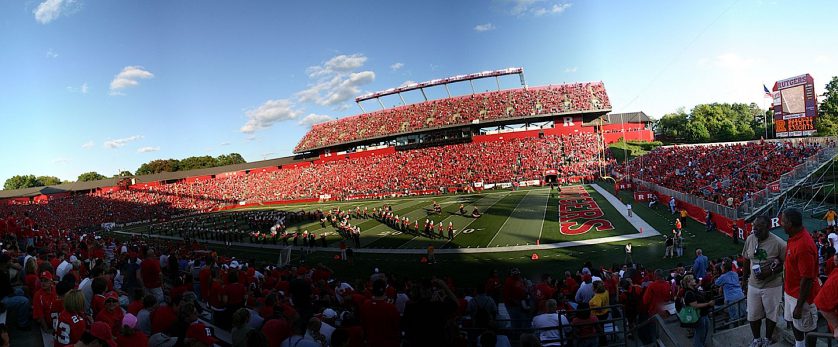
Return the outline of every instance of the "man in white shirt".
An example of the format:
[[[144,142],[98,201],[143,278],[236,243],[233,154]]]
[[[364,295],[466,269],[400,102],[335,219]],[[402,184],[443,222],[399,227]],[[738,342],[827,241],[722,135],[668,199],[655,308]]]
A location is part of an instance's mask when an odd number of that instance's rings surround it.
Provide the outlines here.
[[[827,237],[832,247],[836,249],[836,252],[838,252],[838,233],[835,233],[837,232],[833,230]]]
[[[543,346],[562,346],[562,342],[567,341],[571,331],[571,326],[566,316],[557,314],[557,303],[555,299],[551,299],[546,302],[546,312],[542,314],[535,316],[532,321],[532,327],[539,338]],[[561,332],[557,329],[544,329],[547,328],[553,328],[561,326]]]

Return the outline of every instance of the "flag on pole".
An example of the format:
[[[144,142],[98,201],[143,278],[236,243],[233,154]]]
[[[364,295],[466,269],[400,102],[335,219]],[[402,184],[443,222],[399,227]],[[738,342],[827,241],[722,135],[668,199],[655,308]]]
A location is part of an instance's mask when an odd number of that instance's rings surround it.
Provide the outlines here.
[[[764,95],[766,98],[770,98],[773,99],[773,95],[765,85],[763,85],[764,89]]]

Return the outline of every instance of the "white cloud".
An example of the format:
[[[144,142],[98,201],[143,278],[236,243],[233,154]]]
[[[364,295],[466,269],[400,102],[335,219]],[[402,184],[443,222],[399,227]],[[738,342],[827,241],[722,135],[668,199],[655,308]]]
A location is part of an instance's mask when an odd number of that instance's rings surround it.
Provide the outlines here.
[[[71,160],[67,158],[57,158],[52,161],[53,164],[66,164],[70,162]]]
[[[404,87],[413,84],[417,83],[416,82],[412,80],[407,80],[405,81],[398,86],[400,87]]]
[[[86,82],[77,88],[72,86],[70,86],[66,87],[67,91],[73,93],[78,93],[87,94],[89,90],[89,88]]]
[[[296,108],[293,102],[287,99],[277,99],[267,101],[258,107],[246,111],[245,113],[249,120],[239,130],[244,133],[252,133],[258,130],[270,127],[276,122],[293,119],[300,115],[302,111]]]
[[[84,149],[92,149],[95,145],[94,146],[94,141],[91,140],[85,143],[81,146]]]
[[[114,149],[119,148],[124,146],[128,143],[134,141],[139,140],[143,138],[144,137],[139,135],[136,135],[125,138],[108,140],[104,142],[104,146],[107,148]]]
[[[326,115],[321,115],[312,113],[299,120],[298,124],[303,125],[312,126],[316,124],[322,123],[334,120],[334,118],[330,116]]]
[[[327,61],[322,65],[309,67],[306,72],[308,73],[309,77],[313,78],[326,75],[344,73],[354,70],[362,66],[368,58],[362,54],[354,54],[352,55],[339,55],[332,58]]]
[[[53,58],[53,59],[58,57],[60,56],[51,49],[49,49],[46,54],[46,57],[49,58]]]
[[[561,4],[554,4],[550,7],[545,7],[535,8],[531,10],[532,14],[535,16],[541,16],[549,14],[561,14],[573,5],[570,3],[563,3]]]
[[[573,67],[568,67],[564,69],[564,72],[567,73],[575,73],[578,69],[579,68],[575,66]]]
[[[314,84],[303,90],[296,93],[297,101],[305,103],[314,103],[319,105],[340,108],[342,104],[361,92],[360,87],[374,81],[376,74],[372,71],[353,72],[357,69],[362,67],[367,58],[361,54],[354,54],[350,56],[340,55],[332,58],[321,66],[308,67],[307,72],[310,78],[315,80]]]
[[[36,9],[33,11],[36,21],[42,24],[47,24],[63,15],[65,16],[71,14],[78,9],[78,2],[75,0],[46,0],[38,5]]]
[[[219,145],[222,146],[227,146],[231,145],[231,142],[226,141],[224,142],[223,142]]]
[[[531,6],[543,0],[511,0],[512,6],[513,7],[509,10],[509,14],[517,16],[525,13],[529,10]]]
[[[484,23],[486,24],[482,24],[476,25],[473,29],[474,31],[479,32],[483,32],[490,31],[496,29],[496,27],[491,23]]]
[[[126,66],[121,72],[114,77],[110,84],[110,95],[124,95],[120,90],[128,87],[137,86],[140,79],[147,79],[155,77],[152,73],[139,66]]]
[[[160,147],[152,147],[148,146],[146,147],[142,147],[137,150],[137,152],[142,153],[156,152],[160,150]]]
[[[391,65],[390,64],[390,68],[392,71],[396,71],[404,67],[404,64],[400,62],[398,62]]]

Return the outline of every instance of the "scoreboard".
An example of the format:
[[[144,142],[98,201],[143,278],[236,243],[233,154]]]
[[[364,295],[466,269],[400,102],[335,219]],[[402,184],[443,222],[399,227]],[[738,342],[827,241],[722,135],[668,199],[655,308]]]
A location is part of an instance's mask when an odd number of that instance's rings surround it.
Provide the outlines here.
[[[773,103],[775,132],[777,137],[788,137],[811,136],[816,135],[815,125],[817,114],[817,96],[815,92],[813,78],[808,73],[775,82],[773,89]]]

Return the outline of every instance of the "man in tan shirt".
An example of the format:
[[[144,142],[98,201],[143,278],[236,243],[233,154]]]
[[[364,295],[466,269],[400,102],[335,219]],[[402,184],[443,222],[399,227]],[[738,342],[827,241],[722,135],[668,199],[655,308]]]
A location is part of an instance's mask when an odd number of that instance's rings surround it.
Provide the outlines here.
[[[745,263],[743,268],[747,283],[747,315],[754,339],[751,346],[756,347],[766,346],[773,342],[773,335],[778,317],[778,309],[783,293],[783,265],[786,253],[786,242],[777,236],[769,232],[770,220],[767,216],[759,216],[753,223],[753,233],[746,238],[742,254],[745,259]],[[761,338],[761,325],[762,319],[766,319],[766,338]]]

